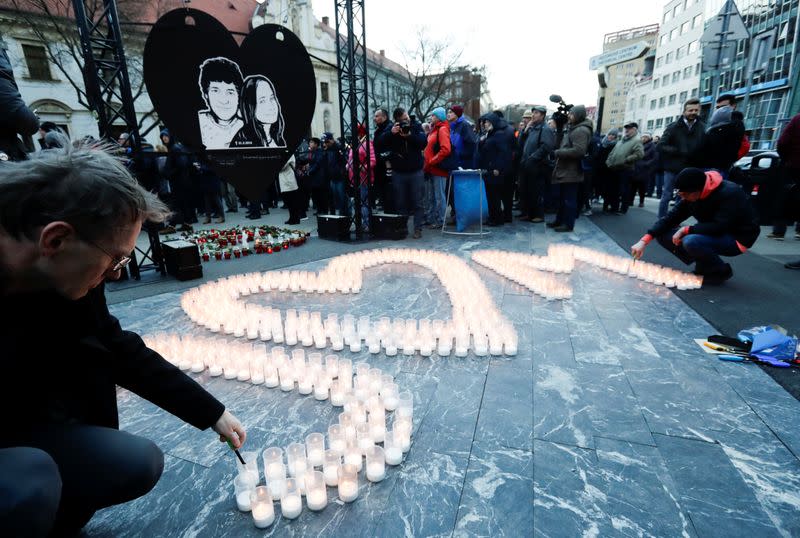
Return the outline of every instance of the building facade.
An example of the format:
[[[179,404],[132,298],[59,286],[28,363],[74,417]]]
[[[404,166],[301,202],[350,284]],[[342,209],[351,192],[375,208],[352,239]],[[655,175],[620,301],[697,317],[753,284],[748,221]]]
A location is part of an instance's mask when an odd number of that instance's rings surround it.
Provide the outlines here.
[[[774,0],[767,2],[759,0],[738,0],[736,4],[750,37],[736,42],[735,54],[730,65],[720,69],[703,64],[701,69],[700,92],[701,103],[707,111],[713,107],[714,94],[731,93],[738,97],[738,109],[744,113],[746,126],[753,149],[773,149],[782,128],[792,115],[798,112],[798,103],[793,101],[797,75],[798,33],[798,0]],[[704,15],[709,20],[715,16],[724,5],[724,0],[706,0]]]
[[[601,131],[616,127],[621,128],[625,122],[628,103],[630,93],[639,78],[652,69],[652,62],[648,65],[647,61],[648,55],[606,67],[601,75],[603,79],[605,87],[600,89],[600,99],[603,103],[602,117],[597,128]],[[603,52],[608,52],[641,42],[645,42],[650,49],[655,48],[659,28],[658,24],[654,24],[606,34],[604,37]]]

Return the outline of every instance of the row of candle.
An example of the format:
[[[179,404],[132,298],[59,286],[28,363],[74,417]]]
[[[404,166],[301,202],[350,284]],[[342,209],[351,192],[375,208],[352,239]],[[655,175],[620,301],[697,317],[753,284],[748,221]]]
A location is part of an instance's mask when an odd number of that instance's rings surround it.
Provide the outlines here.
[[[352,352],[359,352],[365,345],[373,354],[383,351],[388,355],[402,354],[430,356],[434,351],[443,357],[455,350],[456,356],[465,356],[471,348],[479,355],[515,355],[517,350],[517,335],[513,326],[497,309],[492,298],[475,271],[458,257],[440,252],[411,249],[380,249],[335,257],[322,272],[317,273],[302,271],[279,271],[232,276],[202,285],[187,292],[181,298],[182,308],[193,321],[213,332],[222,332],[239,337],[323,349],[327,347],[340,351],[347,345]],[[357,319],[347,314],[340,320],[336,314],[329,314],[323,321],[321,312],[286,310],[285,319],[279,309],[244,302],[241,298],[264,291],[348,292],[360,290],[362,272],[366,268],[385,263],[414,263],[430,269],[438,276],[450,299],[453,308],[451,321],[421,320],[383,317],[372,322],[367,315]]]
[[[637,261],[629,257],[615,256],[584,247],[566,244],[550,244],[546,257],[528,254],[494,250],[475,251],[472,255],[473,261],[490,269],[548,299],[571,299],[572,293],[571,287],[551,276],[537,271],[544,271],[555,273],[570,273],[574,267],[574,261],[580,261],[607,270],[639,279],[654,284],[683,290],[700,289],[703,277],[648,262]]]

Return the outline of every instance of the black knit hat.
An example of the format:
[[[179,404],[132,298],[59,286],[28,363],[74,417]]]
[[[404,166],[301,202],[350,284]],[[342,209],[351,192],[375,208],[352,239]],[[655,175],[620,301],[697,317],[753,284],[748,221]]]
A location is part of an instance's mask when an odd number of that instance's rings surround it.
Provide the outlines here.
[[[677,176],[675,180],[675,188],[677,188],[679,192],[689,193],[702,191],[706,183],[706,174],[702,169],[696,168],[684,168]]]

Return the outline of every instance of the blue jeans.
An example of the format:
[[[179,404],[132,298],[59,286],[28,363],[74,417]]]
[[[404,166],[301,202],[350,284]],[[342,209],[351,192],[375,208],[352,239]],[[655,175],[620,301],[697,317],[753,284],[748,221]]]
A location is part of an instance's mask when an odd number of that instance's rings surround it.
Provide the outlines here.
[[[422,202],[424,175],[422,169],[414,172],[407,172],[393,171],[392,180],[395,206],[398,214],[409,216],[413,215],[414,229],[417,230],[421,229],[423,224],[423,207]]]
[[[431,222],[438,225],[442,225],[444,220],[447,204],[447,199],[446,186],[447,178],[434,175],[432,178],[432,183],[435,199],[435,204],[433,214],[434,218]]]
[[[663,188],[662,195],[660,198],[658,213],[658,218],[663,218],[667,213],[669,209],[669,203],[672,199],[674,192],[675,179],[677,175],[676,173],[665,170],[663,174]]]
[[[345,185],[345,181],[331,181],[331,187],[335,208],[339,211],[339,215],[346,216],[350,216],[350,200],[346,193]]]
[[[423,220],[426,225],[435,222],[435,195],[433,187],[433,176],[426,174],[424,176],[423,199]]]
[[[359,187],[360,191],[361,205],[362,227],[365,231],[369,231],[369,225],[370,203],[368,198],[369,194],[367,185],[362,185]]]
[[[680,245],[673,245],[672,238],[678,228],[674,228],[665,232],[656,239],[665,248],[688,265],[696,261],[695,271],[713,271],[722,269],[725,264],[721,259],[720,255],[730,257],[740,255],[741,251],[738,246],[734,237],[728,234],[720,236],[711,236],[696,234],[692,234],[684,236]]]
[[[556,217],[556,222],[571,229],[574,225],[577,214],[577,195],[579,183],[561,183],[552,185],[554,189],[558,194],[558,209]]]

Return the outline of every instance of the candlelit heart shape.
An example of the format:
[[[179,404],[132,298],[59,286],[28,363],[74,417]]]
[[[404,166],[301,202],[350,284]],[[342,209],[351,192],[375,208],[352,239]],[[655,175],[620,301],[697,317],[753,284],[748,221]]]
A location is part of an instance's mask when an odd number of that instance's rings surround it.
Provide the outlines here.
[[[475,251],[471,254],[473,261],[527,288],[534,293],[549,299],[567,299],[572,297],[572,290],[569,284],[554,275],[571,273],[577,260],[609,271],[643,280],[654,284],[681,289],[696,289],[701,287],[703,277],[645,262],[636,262],[630,258],[611,255],[583,247],[565,244],[550,244],[547,256],[540,256],[515,252],[492,250]]]
[[[517,351],[517,334],[512,323],[499,312],[491,295],[477,273],[462,259],[451,254],[436,251],[409,249],[381,249],[363,251],[335,257],[319,273],[300,271],[273,271],[235,276],[204,284],[185,293],[181,301],[182,307],[193,322],[214,332],[222,331],[235,336],[309,347],[341,349],[348,344],[352,351],[360,351],[363,340],[371,353],[383,351],[388,355],[402,354],[430,356],[435,351],[440,356],[449,355],[455,346],[455,356],[465,356],[470,348],[478,355],[514,355]],[[245,304],[242,298],[253,294],[272,290],[317,293],[357,293],[361,290],[363,269],[388,263],[411,263],[427,268],[435,274],[449,296],[452,306],[452,319],[437,326],[426,319],[375,322],[359,319],[357,327],[353,319],[328,316],[323,323],[321,312],[285,312],[255,304]]]
[[[229,31],[212,16],[194,9],[177,9],[167,13],[156,22],[147,38],[144,51],[144,78],[149,96],[160,118],[172,135],[191,152],[200,152],[218,174],[249,198],[259,199],[295,150],[308,130],[316,103],[316,83],[312,64],[304,45],[290,30],[278,25],[262,25],[250,32],[239,46]]]

